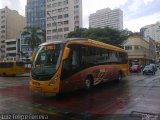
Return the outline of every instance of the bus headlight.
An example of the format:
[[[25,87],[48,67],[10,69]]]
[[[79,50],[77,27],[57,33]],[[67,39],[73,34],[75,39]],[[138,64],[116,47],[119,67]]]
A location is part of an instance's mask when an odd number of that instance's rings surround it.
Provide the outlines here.
[[[50,86],[53,86],[58,79],[58,75],[57,75],[53,78],[55,79],[50,82]]]

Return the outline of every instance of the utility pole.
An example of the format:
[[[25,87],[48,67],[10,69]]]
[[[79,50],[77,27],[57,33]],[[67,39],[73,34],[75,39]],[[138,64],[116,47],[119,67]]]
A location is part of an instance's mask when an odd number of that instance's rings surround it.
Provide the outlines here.
[[[46,13],[48,14],[50,18],[52,18],[53,21],[56,27],[57,39],[58,41],[58,30],[57,25],[53,17],[51,16],[49,12]]]

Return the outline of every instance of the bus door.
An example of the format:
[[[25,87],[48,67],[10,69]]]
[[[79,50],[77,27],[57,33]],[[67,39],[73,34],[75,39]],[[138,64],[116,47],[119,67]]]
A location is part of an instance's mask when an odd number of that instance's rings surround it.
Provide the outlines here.
[[[80,63],[80,47],[77,45],[71,45],[70,48],[70,53],[68,58],[64,61],[62,71],[62,77],[61,75],[62,83],[62,91],[70,91],[76,89],[78,89],[81,85],[80,86],[81,81],[81,77],[80,70],[81,70]]]

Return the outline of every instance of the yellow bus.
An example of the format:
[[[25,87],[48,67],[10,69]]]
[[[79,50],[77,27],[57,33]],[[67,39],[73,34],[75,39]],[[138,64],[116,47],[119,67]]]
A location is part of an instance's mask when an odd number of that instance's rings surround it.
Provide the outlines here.
[[[127,54],[123,49],[107,44],[89,39],[81,38],[69,38],[63,41],[57,41],[46,43],[41,44],[34,58],[31,69],[30,76],[30,81],[29,86],[30,90],[36,92],[49,93],[53,93],[58,94],[56,93],[66,92],[82,88],[91,89],[95,85],[111,80],[121,80],[121,78],[128,75],[129,68],[128,67],[128,58]]]
[[[0,61],[0,75],[7,76],[14,76],[18,74],[24,74],[25,72],[25,66],[23,62],[13,61]]]

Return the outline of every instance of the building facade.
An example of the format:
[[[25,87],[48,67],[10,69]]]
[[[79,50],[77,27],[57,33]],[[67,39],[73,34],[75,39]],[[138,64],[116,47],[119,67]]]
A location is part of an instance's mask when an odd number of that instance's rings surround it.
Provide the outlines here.
[[[0,9],[0,57],[1,59],[5,57],[6,57],[6,40],[16,38],[18,38],[21,32],[24,28],[26,26],[26,22],[25,17],[21,16],[17,11],[13,10],[10,10],[8,7],[4,7],[6,8]]]
[[[52,41],[54,40],[66,38],[68,33],[75,30],[75,29],[83,27],[82,26],[82,0],[46,0],[46,35],[46,41]]]
[[[6,59],[16,60],[18,58],[19,46],[19,39],[15,38],[16,39],[8,39],[5,41],[6,45],[5,54],[6,52]]]
[[[145,26],[140,29],[140,34],[147,38],[148,37],[152,38],[153,40],[158,41],[160,40],[160,22],[158,22],[155,24]]]
[[[45,9],[46,5],[46,0],[27,0],[26,13],[27,22],[27,26],[31,26],[32,28],[32,26],[37,27],[43,30],[45,30],[46,26],[46,22],[45,17],[46,16],[45,12],[46,8]]]
[[[108,8],[104,8],[106,9],[103,9],[96,11],[96,13],[91,14],[89,17],[89,27],[94,28],[99,28],[97,27],[103,28],[107,27],[119,30],[122,30],[123,28],[123,11],[119,9],[116,9],[112,10]]]
[[[156,62],[159,63],[160,63],[160,41],[156,41]]]
[[[143,65],[143,66],[147,64],[155,62],[156,58],[155,50],[155,46],[154,41],[148,41],[141,36],[130,36],[124,44],[123,43],[124,48],[128,53],[129,64],[130,66],[133,65],[137,64],[139,65]]]

